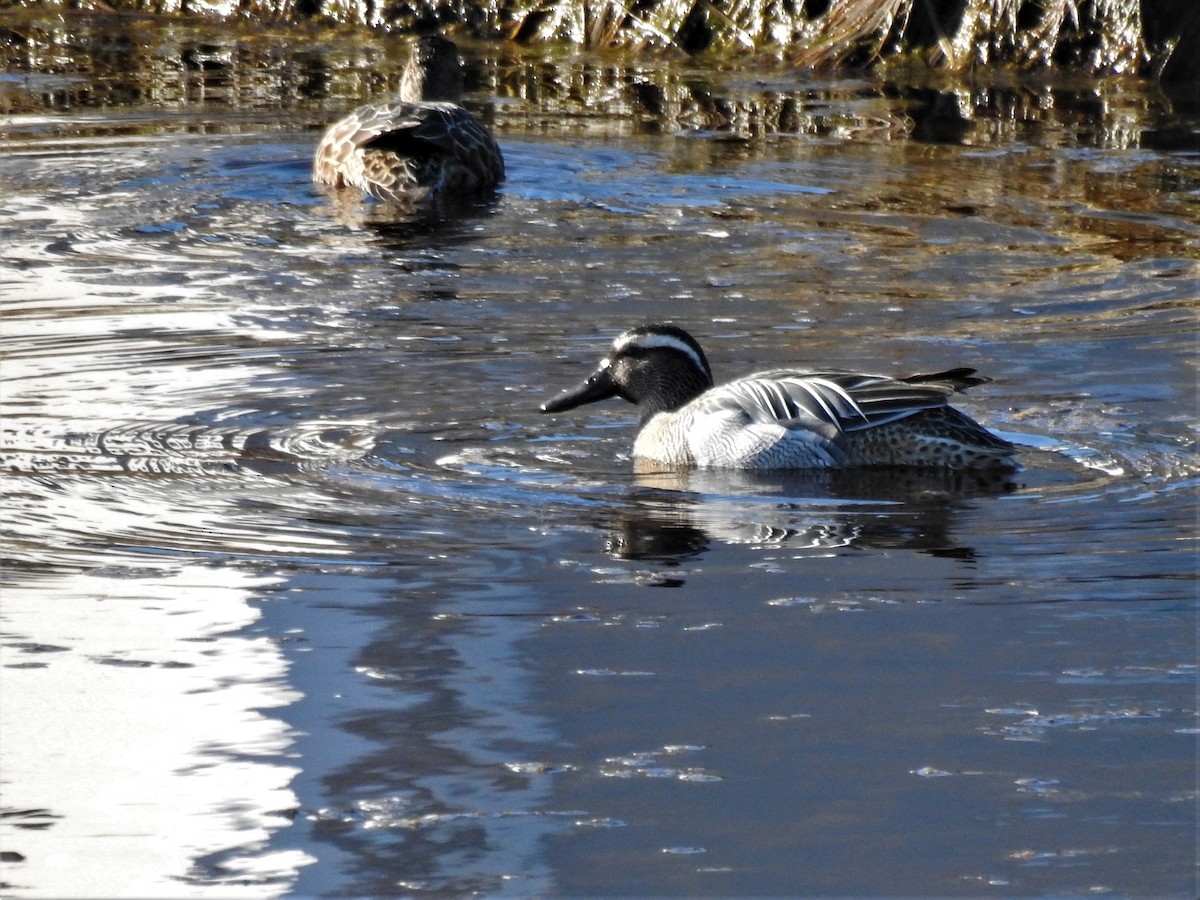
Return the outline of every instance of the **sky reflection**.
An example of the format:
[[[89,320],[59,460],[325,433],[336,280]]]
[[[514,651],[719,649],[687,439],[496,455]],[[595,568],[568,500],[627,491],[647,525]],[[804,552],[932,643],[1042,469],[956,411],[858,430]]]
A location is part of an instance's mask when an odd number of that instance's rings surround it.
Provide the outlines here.
[[[242,632],[259,616],[248,602],[272,580],[233,569],[190,564],[161,569],[144,566],[119,571],[58,574],[31,587],[9,584],[4,591],[4,702],[0,709],[5,739],[1,748],[7,810],[43,812],[10,824],[3,845],[26,859],[5,878],[29,896],[216,896],[212,876],[190,885],[188,876],[196,859],[218,851],[228,856],[224,879],[238,896],[275,896],[307,858],[295,851],[259,856],[271,833],[287,825],[297,800],[288,785],[297,770],[285,760],[293,738],[285,725],[266,711],[293,702],[299,695],[286,681],[287,664],[274,642]]]

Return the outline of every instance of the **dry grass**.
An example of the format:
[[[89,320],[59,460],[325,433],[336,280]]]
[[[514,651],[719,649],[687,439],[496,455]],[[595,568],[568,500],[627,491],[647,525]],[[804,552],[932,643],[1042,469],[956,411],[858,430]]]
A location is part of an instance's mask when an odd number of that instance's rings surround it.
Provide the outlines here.
[[[0,11],[10,6],[194,15],[223,19],[267,19],[280,23],[316,20],[363,25],[404,32],[456,26],[480,37],[506,36],[521,42],[717,55],[766,54],[811,68],[864,67],[891,60],[962,72],[982,66],[1061,69],[1092,74],[1161,74],[1177,79],[1200,80],[1200,0],[0,0]]]
[[[1151,68],[1155,58],[1144,42],[1140,0],[517,0],[503,13],[506,32],[521,41],[563,41],[591,47],[674,48],[687,53],[751,51],[778,55],[804,67],[865,66],[887,57],[914,58],[936,67],[961,71],[984,65],[1005,65],[1029,68],[1060,66],[1095,73],[1121,73]]]

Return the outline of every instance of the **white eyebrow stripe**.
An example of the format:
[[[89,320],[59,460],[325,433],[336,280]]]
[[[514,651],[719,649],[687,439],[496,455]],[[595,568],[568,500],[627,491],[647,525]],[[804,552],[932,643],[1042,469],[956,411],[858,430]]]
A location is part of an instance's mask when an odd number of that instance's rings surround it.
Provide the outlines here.
[[[683,341],[671,335],[651,333],[647,334],[639,334],[627,333],[617,338],[614,342],[612,349],[613,353],[618,353],[632,346],[636,346],[647,349],[670,349],[684,353],[693,361],[698,369],[707,372],[707,368],[695,349]]]

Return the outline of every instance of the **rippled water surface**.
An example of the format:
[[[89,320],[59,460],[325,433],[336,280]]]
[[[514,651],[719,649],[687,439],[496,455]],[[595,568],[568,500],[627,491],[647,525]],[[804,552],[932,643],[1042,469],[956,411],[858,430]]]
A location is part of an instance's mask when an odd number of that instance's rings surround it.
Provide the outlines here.
[[[710,75],[621,72],[499,59],[482,63],[474,100],[488,107],[509,165],[498,201],[459,220],[413,227],[308,183],[316,127],[357,99],[342,80],[279,108],[214,63],[114,101],[112,76],[4,75],[0,150],[3,334],[3,879],[11,896],[733,895],[1194,895],[1197,883],[1197,326],[1200,154],[1196,110],[1132,84],[959,95],[861,82],[812,82],[780,69]],[[535,411],[544,398],[584,376],[619,329],[661,318],[685,324],[703,341],[719,377],[798,362],[904,373],[968,364],[995,378],[961,405],[1021,447],[1022,473],[1001,488],[886,472],[834,478],[632,474],[632,407],[613,401],[552,418]]]

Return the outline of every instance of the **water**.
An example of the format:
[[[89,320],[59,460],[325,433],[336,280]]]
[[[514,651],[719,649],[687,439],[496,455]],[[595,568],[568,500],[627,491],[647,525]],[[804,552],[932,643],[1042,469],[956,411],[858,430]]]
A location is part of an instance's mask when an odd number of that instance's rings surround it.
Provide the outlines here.
[[[965,96],[804,79],[780,70],[707,75],[646,67],[667,86],[664,116],[638,115],[621,72],[516,58],[485,65],[510,176],[495,206],[429,230],[380,222],[371,207],[309,185],[313,127],[353,101],[334,90],[283,102],[234,63],[126,95],[112,73],[50,92],[33,75],[10,78],[0,154],[4,392],[3,880],[13,896],[721,895],[1194,895],[1197,875],[1196,358],[1200,174],[1195,111],[1125,84]],[[890,473],[829,479],[701,473],[647,479],[631,473],[632,408],[614,401],[553,418],[535,412],[540,401],[586,374],[617,330],[668,317],[690,327],[705,345],[718,376],[804,362],[904,373],[969,364],[996,378],[961,406],[1022,447],[1024,470],[1009,490]],[[612,114],[579,115],[599,95]],[[710,93],[706,120],[688,104]]]

